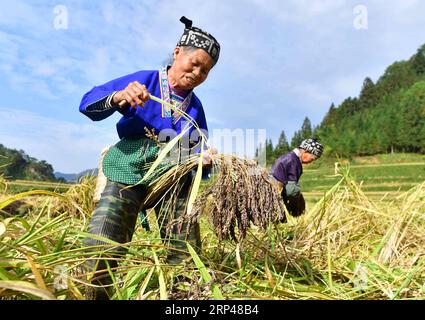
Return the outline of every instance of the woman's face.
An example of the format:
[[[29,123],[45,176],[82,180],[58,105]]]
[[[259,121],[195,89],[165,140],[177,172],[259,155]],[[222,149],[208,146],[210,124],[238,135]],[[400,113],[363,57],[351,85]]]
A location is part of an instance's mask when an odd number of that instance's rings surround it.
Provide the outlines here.
[[[302,150],[301,155],[301,160],[303,164],[308,164],[312,162],[318,158],[314,155],[304,150]]]
[[[175,89],[184,90],[190,90],[198,86],[206,80],[210,71],[213,66],[213,60],[208,53],[201,49],[195,49],[184,47],[176,47],[174,50],[174,62],[169,71],[169,80],[171,84]]]

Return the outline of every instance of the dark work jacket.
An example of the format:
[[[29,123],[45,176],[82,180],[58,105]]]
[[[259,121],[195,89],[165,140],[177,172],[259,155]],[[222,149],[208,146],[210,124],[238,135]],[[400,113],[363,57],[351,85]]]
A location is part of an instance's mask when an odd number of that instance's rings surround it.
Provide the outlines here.
[[[271,173],[275,179],[281,182],[285,185],[290,181],[298,183],[303,171],[301,161],[294,151],[292,151],[278,158],[273,165]]]
[[[298,183],[303,170],[301,160],[294,151],[292,151],[278,158],[274,164],[272,168],[272,174],[274,178],[284,184],[284,187],[281,194],[286,207],[291,215],[296,217],[302,215],[305,211],[305,202],[303,197],[301,193],[296,191],[297,189],[293,186],[298,186],[299,191],[299,187]],[[288,183],[289,182],[295,183],[295,185],[291,185],[291,189],[287,190],[289,186]]]

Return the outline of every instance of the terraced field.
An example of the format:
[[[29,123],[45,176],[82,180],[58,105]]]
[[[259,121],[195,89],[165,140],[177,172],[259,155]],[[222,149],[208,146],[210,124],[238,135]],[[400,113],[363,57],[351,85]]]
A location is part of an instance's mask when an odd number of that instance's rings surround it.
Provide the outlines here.
[[[363,191],[369,196],[376,198],[392,198],[412,188],[425,181],[425,160],[411,162],[389,163],[349,165],[350,173],[357,182],[361,183]],[[318,199],[338,181],[336,174],[341,167],[337,167],[334,165],[324,165],[316,169],[310,169],[306,166],[301,179],[301,184],[304,195],[308,201],[313,202]],[[422,160],[422,156],[417,156],[417,160]]]
[[[75,184],[69,183],[60,183],[41,181],[16,180],[11,180],[7,182],[7,189],[8,193],[16,194],[17,193],[35,190],[45,190],[57,192],[65,192]]]

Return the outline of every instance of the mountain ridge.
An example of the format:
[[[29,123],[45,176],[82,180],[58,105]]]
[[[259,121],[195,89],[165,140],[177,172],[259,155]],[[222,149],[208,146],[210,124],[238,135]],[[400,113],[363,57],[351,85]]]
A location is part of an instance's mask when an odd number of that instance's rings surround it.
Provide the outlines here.
[[[92,175],[97,176],[98,172],[98,168],[94,168],[92,169],[87,169],[82,171],[78,173],[70,173],[54,172],[54,174],[57,179],[61,179],[61,178],[68,182],[78,182],[79,179],[84,176],[88,175]]]

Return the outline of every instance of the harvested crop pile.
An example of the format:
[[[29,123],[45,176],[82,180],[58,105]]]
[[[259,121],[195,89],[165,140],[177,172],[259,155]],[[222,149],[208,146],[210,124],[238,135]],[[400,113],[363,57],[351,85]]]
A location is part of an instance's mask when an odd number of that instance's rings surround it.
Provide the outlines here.
[[[244,238],[251,224],[264,229],[271,223],[285,220],[285,209],[278,190],[269,179],[268,170],[257,165],[254,161],[233,156],[222,155],[214,160],[215,168],[220,170],[218,176],[212,184],[197,197],[192,209],[178,219],[171,222],[174,224],[185,225],[188,230],[195,221],[198,221],[202,213],[207,213],[215,232],[219,239],[231,238],[235,240]],[[156,182],[151,190],[170,190],[172,178],[181,177],[182,173],[186,173],[196,166],[196,160],[192,160],[181,166],[170,171]]]
[[[266,169],[259,166],[253,161],[234,157],[226,158],[223,156],[220,160],[220,173],[216,181],[200,195],[196,201],[191,215],[196,218],[206,209],[208,215],[212,223],[215,232],[220,240],[230,237],[235,240],[237,240],[235,229],[237,227],[240,239],[244,238],[247,230],[251,224],[264,229],[271,223],[282,221],[285,219],[285,211],[282,200],[277,190],[269,179],[269,175]],[[211,199],[209,205],[206,205],[209,197]]]

